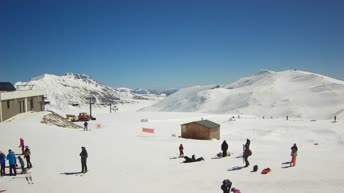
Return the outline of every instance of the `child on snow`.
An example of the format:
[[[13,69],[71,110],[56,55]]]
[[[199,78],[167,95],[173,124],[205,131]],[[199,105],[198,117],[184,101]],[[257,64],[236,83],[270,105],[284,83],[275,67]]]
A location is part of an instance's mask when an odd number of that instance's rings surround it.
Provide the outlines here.
[[[295,143],[291,148],[291,153],[292,159],[290,163],[290,168],[292,166],[296,166],[296,160],[298,148],[297,147]]]
[[[24,153],[24,146],[25,148],[24,143],[24,139],[22,138],[20,138],[20,143],[19,147],[21,148],[22,152],[23,155]]]
[[[184,157],[183,149],[184,151],[184,149],[182,144],[181,143],[179,147],[180,155],[179,157]]]
[[[18,159],[20,163],[21,169],[22,170],[21,174],[25,174],[26,172],[25,165],[23,160],[20,155],[19,157],[18,155]]]

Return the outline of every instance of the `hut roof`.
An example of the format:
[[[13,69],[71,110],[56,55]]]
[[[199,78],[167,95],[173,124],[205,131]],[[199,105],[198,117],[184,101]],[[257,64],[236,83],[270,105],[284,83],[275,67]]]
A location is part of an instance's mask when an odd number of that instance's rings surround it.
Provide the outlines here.
[[[16,90],[14,86],[9,82],[0,82],[0,91],[15,91]]]
[[[212,128],[219,128],[220,126],[220,125],[211,121],[207,120],[200,120],[202,121],[197,121],[183,124],[181,125],[185,125],[193,123],[199,124],[206,127],[211,129]]]

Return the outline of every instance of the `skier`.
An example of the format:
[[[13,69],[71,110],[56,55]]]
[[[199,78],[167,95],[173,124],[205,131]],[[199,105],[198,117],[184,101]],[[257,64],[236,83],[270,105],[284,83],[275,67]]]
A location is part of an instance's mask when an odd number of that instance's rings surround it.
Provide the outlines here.
[[[240,190],[233,187],[231,190],[231,192],[236,193],[241,193],[241,191]]]
[[[82,147],[82,152],[80,153],[81,161],[82,170],[81,173],[86,173],[87,171],[87,162],[88,154],[85,147]]]
[[[15,177],[17,173],[16,170],[16,158],[14,153],[11,149],[9,150],[8,151],[7,160],[9,160],[10,171],[10,175],[13,175],[13,173]]]
[[[21,147],[22,153],[23,155],[24,153],[24,146],[25,148],[24,143],[24,139],[22,138],[20,138],[20,143],[19,147]]]
[[[223,193],[229,193],[231,189],[232,183],[230,180],[226,179],[223,181],[223,185],[222,183],[221,188],[223,191]]]
[[[179,149],[180,154],[179,157],[184,157],[184,152],[183,151],[184,149],[182,144],[180,144]]]
[[[221,149],[223,153],[222,152],[222,157],[226,157],[227,155],[228,145],[226,141],[227,140],[224,140],[221,146]]]
[[[88,129],[88,124],[86,120],[84,123],[84,131],[87,131]]]
[[[21,173],[21,174],[25,174],[26,172],[25,165],[23,160],[20,155],[19,157],[18,155],[18,159],[20,163],[22,172]]]
[[[24,158],[26,159],[27,163],[27,169],[28,169],[32,168],[31,159],[30,161],[31,157],[31,152],[28,146],[27,145],[24,151]]]
[[[2,152],[0,150],[0,162],[1,168],[0,172],[1,176],[3,176],[7,173],[5,173],[6,161],[6,155]]]
[[[336,116],[334,116],[334,122],[336,122]]]
[[[296,166],[296,161],[297,153],[298,149],[296,144],[294,142],[294,144],[291,148],[291,153],[292,159],[290,163],[290,168],[292,166]]]

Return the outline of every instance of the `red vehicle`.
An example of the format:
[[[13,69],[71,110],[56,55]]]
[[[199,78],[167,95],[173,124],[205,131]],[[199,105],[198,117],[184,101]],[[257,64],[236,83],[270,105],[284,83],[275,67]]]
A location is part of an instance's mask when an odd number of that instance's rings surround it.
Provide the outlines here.
[[[88,115],[86,114],[88,113],[79,113],[78,120],[81,121],[89,121],[90,119]]]

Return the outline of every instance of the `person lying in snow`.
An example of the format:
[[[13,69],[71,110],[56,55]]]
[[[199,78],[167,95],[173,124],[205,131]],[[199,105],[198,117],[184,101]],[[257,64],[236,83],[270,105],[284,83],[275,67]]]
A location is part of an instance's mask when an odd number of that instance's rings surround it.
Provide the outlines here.
[[[241,193],[241,191],[240,190],[233,187],[231,190],[231,192],[236,193]]]
[[[193,156],[191,158],[187,156],[184,156],[185,161],[182,163],[187,163],[201,161],[205,159],[202,157],[196,159],[195,155],[191,155]]]

